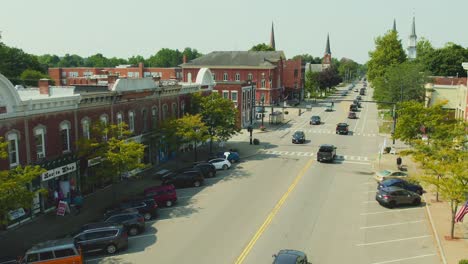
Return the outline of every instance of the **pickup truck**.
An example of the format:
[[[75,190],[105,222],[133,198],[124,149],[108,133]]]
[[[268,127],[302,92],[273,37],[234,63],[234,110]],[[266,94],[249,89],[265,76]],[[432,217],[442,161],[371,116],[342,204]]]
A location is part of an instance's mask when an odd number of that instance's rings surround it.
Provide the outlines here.
[[[317,154],[317,161],[321,162],[324,161],[333,162],[336,156],[336,147],[333,145],[328,144],[324,144],[320,146],[318,151]]]

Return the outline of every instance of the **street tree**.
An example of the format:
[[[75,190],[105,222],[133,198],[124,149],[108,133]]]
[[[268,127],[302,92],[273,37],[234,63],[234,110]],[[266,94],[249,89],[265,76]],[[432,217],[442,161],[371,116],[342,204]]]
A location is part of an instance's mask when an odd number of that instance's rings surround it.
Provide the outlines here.
[[[57,67],[60,60],[60,59],[57,55],[46,54],[38,56],[38,59],[39,63],[40,63],[47,66],[48,68],[51,67]]]
[[[358,63],[350,59],[344,58],[343,57],[340,61],[339,67],[338,68],[338,72],[341,78],[348,82],[351,81],[351,76],[355,74],[357,72],[359,65]]]
[[[260,43],[260,44],[255,45],[249,50],[252,51],[274,51],[276,50],[272,47],[264,43]]]
[[[318,96],[318,92],[319,86],[318,80],[319,72],[307,71],[306,70],[305,77],[305,82],[304,87],[307,93],[308,91],[309,95],[315,98]]]
[[[85,66],[88,67],[109,67],[109,62],[108,58],[107,58],[100,53],[98,53],[96,54],[88,57],[84,60],[85,62]]]
[[[301,55],[297,55],[293,57],[293,61],[294,60],[298,58],[301,58],[302,62],[306,63],[317,64],[321,64],[322,62],[322,58],[318,57],[313,57],[312,55],[308,54],[303,54]]]
[[[324,70],[319,73],[318,78],[318,83],[320,88],[323,89],[328,89],[328,90],[337,85],[342,81],[340,77],[336,68],[332,66],[330,66]]]
[[[415,58],[415,62],[419,64],[424,70],[429,72],[432,70],[431,67],[434,54],[435,50],[430,41],[424,38],[421,38],[417,43],[416,47],[417,53],[417,57]]]
[[[81,67],[85,65],[85,61],[84,60],[81,56],[74,54],[71,55],[67,53],[65,56],[61,57],[59,61],[57,66],[60,67]]]
[[[463,70],[462,63],[468,61],[468,50],[457,44],[449,42],[443,48],[437,49],[433,52],[429,62],[430,66],[430,70],[434,76],[453,76],[466,77],[466,70]]]
[[[162,49],[158,51],[155,55],[149,57],[147,61],[150,67],[175,67],[182,63],[182,55],[180,51],[167,48],[162,48]]]
[[[370,60],[368,61],[368,65],[367,76],[372,83],[377,77],[383,77],[387,68],[392,65],[396,64],[400,64],[406,60],[406,55],[400,40],[398,38],[397,32],[392,30],[387,32],[384,36],[380,36],[376,38],[375,43],[376,46],[374,51],[369,52]]]
[[[10,170],[6,170],[0,171],[0,224],[5,224],[8,220],[8,213],[19,208],[23,208],[30,209],[32,204],[33,198],[39,193],[46,194],[46,190],[42,189],[31,191],[28,187],[33,180],[39,177],[43,173],[47,171],[36,164],[36,166],[26,165],[28,166],[18,166]],[[8,157],[7,148],[9,144],[2,139],[4,138],[0,138],[0,158],[4,159]]]
[[[39,79],[46,78],[50,79],[51,78],[47,75],[39,71],[28,69],[27,69],[21,73],[20,78],[23,84],[27,86],[33,86],[37,87]]]
[[[208,128],[202,119],[202,115],[198,114],[194,115],[187,114],[182,117],[173,120],[174,125],[176,128],[175,134],[180,138],[183,143],[189,143],[193,142],[194,144],[195,152],[194,150],[195,156],[194,158],[197,162],[197,144],[200,142],[205,142],[209,137]]]

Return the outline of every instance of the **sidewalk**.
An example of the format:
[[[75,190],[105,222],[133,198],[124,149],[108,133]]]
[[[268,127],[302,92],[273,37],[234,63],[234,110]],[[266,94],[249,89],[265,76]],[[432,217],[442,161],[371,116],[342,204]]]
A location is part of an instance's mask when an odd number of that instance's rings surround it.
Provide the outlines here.
[[[463,223],[455,223],[455,237],[458,239],[450,240],[451,216],[450,204],[447,202],[436,202],[435,195],[429,188],[428,192],[423,195],[423,199],[426,203],[426,215],[431,225],[435,240],[434,242],[439,251],[439,255],[443,261],[444,258],[446,262],[441,262],[444,264],[458,264],[461,259],[468,259],[468,216],[465,216]],[[373,165],[375,171],[386,169],[396,170],[396,157],[399,155],[383,154],[379,162],[378,154],[376,154],[377,159]],[[417,164],[408,155],[403,157],[403,165],[406,165],[410,174],[423,173]],[[397,153],[406,147],[402,143],[397,141],[396,144]],[[392,146],[388,142],[392,143],[387,138],[387,145]]]
[[[186,152],[178,154],[178,157],[165,163],[145,171],[140,178],[136,179],[125,180],[97,191],[85,198],[80,215],[68,214],[64,216],[57,216],[54,211],[47,214],[41,215],[30,221],[9,230],[0,232],[0,261],[10,259],[14,259],[21,255],[33,245],[44,241],[63,237],[70,234],[79,229],[82,225],[100,220],[105,210],[114,203],[125,198],[137,195],[141,195],[143,188],[161,183],[157,180],[153,179],[152,175],[156,172],[162,169],[175,169],[187,166],[194,161],[194,152]],[[256,154],[262,145],[249,145],[249,141],[243,141],[240,137],[239,140],[226,143],[223,149],[219,148],[217,144],[213,143],[213,152],[234,148],[238,150],[242,159]],[[209,145],[208,143],[198,148],[198,161],[207,160],[209,153]]]

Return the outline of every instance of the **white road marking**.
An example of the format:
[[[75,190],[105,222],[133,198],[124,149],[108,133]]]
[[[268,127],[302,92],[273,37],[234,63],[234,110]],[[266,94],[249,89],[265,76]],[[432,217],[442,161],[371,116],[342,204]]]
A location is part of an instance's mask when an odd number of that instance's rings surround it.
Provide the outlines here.
[[[425,221],[423,220],[418,220],[416,221],[402,222],[390,224],[381,225],[369,226],[362,227],[359,229],[367,229],[378,228],[392,226],[402,225],[409,224],[420,223]]]
[[[171,207],[160,208],[157,210],[167,210],[177,208],[186,207],[184,206],[173,206]]]
[[[343,163],[357,164],[366,165],[371,165],[371,163],[361,162],[346,161],[343,161]]]
[[[431,235],[425,235],[421,236],[411,237],[406,238],[390,240],[380,241],[376,242],[366,243],[356,244],[356,246],[364,246],[375,245],[387,243],[390,243],[402,241],[411,240],[424,238],[431,237]]]
[[[361,216],[368,215],[380,214],[387,213],[400,212],[414,210],[419,210],[423,208],[409,208],[407,209],[403,209],[395,210],[389,209],[388,211],[374,212],[366,213],[362,213],[360,214]]]
[[[415,259],[419,258],[423,258],[437,255],[435,254],[428,254],[424,255],[420,255],[412,257],[397,259],[380,262],[375,262],[370,264],[382,264],[398,262],[402,261]]]

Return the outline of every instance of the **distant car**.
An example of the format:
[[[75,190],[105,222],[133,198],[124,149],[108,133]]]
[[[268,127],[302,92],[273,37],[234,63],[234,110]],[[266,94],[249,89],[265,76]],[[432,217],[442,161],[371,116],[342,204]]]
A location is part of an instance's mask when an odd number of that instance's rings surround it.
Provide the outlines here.
[[[310,125],[319,125],[321,124],[321,120],[320,116],[312,116],[310,120]]]
[[[274,260],[272,264],[308,264],[307,256],[304,252],[295,250],[282,249],[278,253],[273,255]]]
[[[379,182],[383,181],[387,179],[394,178],[402,178],[404,179],[408,177],[408,174],[405,172],[389,170],[384,170],[377,172],[373,178]]]
[[[352,104],[351,103],[350,108],[349,110],[355,112],[359,111],[358,110],[358,106],[356,104]]]
[[[378,190],[376,194],[376,201],[380,204],[384,206],[388,206],[389,208],[393,208],[398,205],[405,204],[419,205],[421,202],[421,196],[416,193],[397,187],[387,187]]]
[[[292,106],[298,106],[300,103],[299,99],[292,99],[287,101],[287,105]]]
[[[355,87],[354,92],[358,92],[359,91],[357,87],[356,89]]]
[[[80,232],[73,237],[75,242],[80,248],[84,253],[100,251],[104,251],[108,254],[113,254],[120,250],[125,250],[128,246],[128,236],[123,226],[117,226],[111,223],[95,223],[86,225],[81,228]],[[61,263],[60,261],[55,263]]]
[[[137,199],[126,201],[121,202],[121,203],[110,208],[105,212],[109,214],[109,213],[122,211],[130,209],[134,209],[138,211],[144,218],[146,221],[157,216],[158,214],[158,208],[157,204],[153,199],[149,198],[143,198],[141,199]]]
[[[333,111],[333,107],[331,106],[327,106],[325,110],[327,112],[332,112]]]
[[[348,135],[349,133],[349,129],[347,128],[350,126],[346,123],[338,123],[336,127],[336,134],[340,134],[341,136],[341,134]]]
[[[357,97],[356,95],[356,100],[361,100],[362,98],[359,94]]]
[[[358,108],[362,108],[362,106],[359,100],[355,99],[353,102],[353,104],[357,106]]]
[[[318,151],[317,154],[317,161],[322,162],[322,161],[326,161],[333,162],[336,156],[336,147],[333,145],[328,144],[324,144],[320,146]]]
[[[186,171],[166,176],[163,178],[162,183],[163,185],[167,185],[171,184],[175,186],[176,188],[193,187],[197,187],[201,186],[204,182],[204,178],[202,173],[198,170],[193,170],[191,171]]]
[[[139,214],[137,210],[133,209],[122,211],[116,211],[109,213],[105,214],[104,222],[109,223],[116,225],[122,225],[128,233],[129,235],[133,236],[138,234],[144,232],[145,228],[145,221],[143,216]]]
[[[211,164],[214,165],[217,170],[226,170],[230,168],[231,167],[231,163],[227,160],[223,158],[217,158],[207,161]]]
[[[411,183],[405,180],[397,178],[392,178],[383,181],[379,183],[377,189],[381,189],[389,187],[399,187],[404,189],[410,191],[414,192],[420,195],[422,195],[424,192],[423,188],[420,185]]]
[[[292,143],[305,143],[305,133],[302,131],[296,131],[292,136]]]
[[[346,96],[347,95],[347,91],[343,91],[341,94],[342,96]]]
[[[357,119],[357,116],[355,112],[349,112],[348,115],[348,119]]]
[[[177,200],[177,195],[176,190],[174,185],[163,185],[159,186],[155,186],[149,187],[144,189],[143,194],[145,197],[149,197],[153,199],[158,205],[158,206],[162,206],[171,207]]]
[[[258,106],[255,108],[255,111],[258,113],[264,113],[264,107]]]

